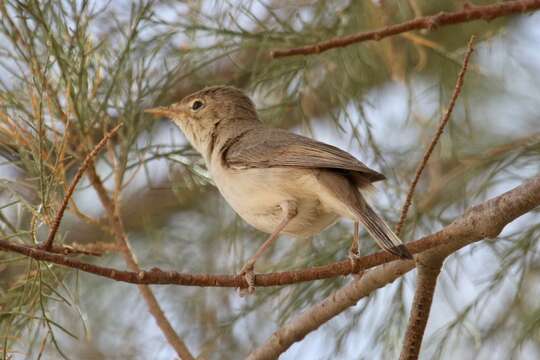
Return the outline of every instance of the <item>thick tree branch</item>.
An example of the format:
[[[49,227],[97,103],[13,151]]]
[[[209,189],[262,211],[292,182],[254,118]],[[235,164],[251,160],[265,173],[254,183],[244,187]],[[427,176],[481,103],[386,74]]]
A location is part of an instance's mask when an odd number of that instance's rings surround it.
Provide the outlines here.
[[[419,354],[425,330],[429,316],[438,277],[440,273],[443,263],[443,259],[439,257],[435,259],[424,259],[421,254],[416,260],[417,274],[415,295],[412,306],[408,324],[400,357],[400,360],[410,360],[417,359]]]
[[[357,43],[372,40],[378,41],[384,38],[398,34],[415,30],[424,29],[432,30],[439,27],[478,20],[482,20],[489,21],[499,17],[522,13],[540,9],[540,0],[522,0],[520,1],[508,1],[492,5],[476,6],[467,3],[463,10],[452,12],[441,12],[438,14],[419,18],[382,28],[374,31],[362,32],[345,36],[336,37],[329,40],[314,44],[295,48],[273,50],[270,55],[275,58],[299,55],[306,55],[322,53],[331,49],[348,46]]]
[[[470,209],[466,213],[438,232],[427,237],[435,241],[442,241],[446,243],[423,252],[427,257],[438,257],[443,258],[465,246],[483,239],[496,237],[508,223],[540,205],[540,174],[531,180],[501,195],[487,201]],[[291,320],[279,329],[261,346],[252,352],[248,358],[252,360],[269,359],[274,359],[287,350],[291,345],[300,340],[326,322],[374,291],[392,282],[415,267],[414,261],[396,261],[381,266],[365,273],[361,278],[352,282],[335,292],[319,303],[309,308]]]

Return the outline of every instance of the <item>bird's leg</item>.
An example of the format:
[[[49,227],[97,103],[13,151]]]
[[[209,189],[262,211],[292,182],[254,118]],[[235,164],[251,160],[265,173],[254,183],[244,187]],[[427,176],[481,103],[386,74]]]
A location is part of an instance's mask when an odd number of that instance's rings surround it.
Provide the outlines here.
[[[254,266],[257,260],[275,241],[278,237],[280,233],[297,214],[297,210],[295,202],[291,201],[284,201],[280,205],[282,216],[280,222],[265,242],[260,247],[256,252],[245,264],[240,271],[240,275],[243,275],[248,285],[247,293],[251,294],[255,291],[254,280],[255,280],[254,273]]]
[[[348,254],[349,254],[349,258],[354,269],[356,262],[359,259],[360,255],[359,233],[359,222],[355,220],[354,225],[354,229],[353,238]]]

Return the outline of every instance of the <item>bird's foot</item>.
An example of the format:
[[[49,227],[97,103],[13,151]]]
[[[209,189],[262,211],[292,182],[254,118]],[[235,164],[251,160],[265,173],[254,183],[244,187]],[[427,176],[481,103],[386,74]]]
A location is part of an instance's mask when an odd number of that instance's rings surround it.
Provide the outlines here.
[[[254,268],[255,262],[253,261],[248,261],[242,268],[240,271],[240,275],[242,275],[246,281],[249,287],[245,288],[240,288],[239,291],[240,296],[243,297],[254,294],[255,290],[255,279]]]
[[[357,248],[351,247],[348,252],[348,257],[350,261],[351,265],[353,269],[356,267],[357,263],[360,258],[360,256]]]
[[[356,269],[360,256],[359,252],[357,248],[351,247],[349,250],[348,255],[353,271]],[[360,272],[352,274],[355,279],[357,280],[361,278],[363,274],[363,271],[360,271]]]

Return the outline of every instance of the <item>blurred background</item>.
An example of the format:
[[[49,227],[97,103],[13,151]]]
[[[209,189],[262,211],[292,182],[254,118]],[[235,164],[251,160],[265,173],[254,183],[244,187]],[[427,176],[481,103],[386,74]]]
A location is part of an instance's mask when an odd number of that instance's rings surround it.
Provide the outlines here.
[[[154,119],[142,113],[146,107],[169,104],[207,85],[226,84],[243,88],[255,102],[263,122],[321,140],[345,149],[388,177],[372,200],[390,224],[396,224],[410,181],[448,103],[471,34],[477,36],[476,48],[457,107],[419,183],[402,237],[408,242],[444,227],[467,208],[514,187],[540,171],[540,12],[402,34],[377,42],[366,42],[316,55],[271,59],[270,50],[302,45],[463,7],[462,0],[350,1],[241,1],[83,1],[3,1],[0,8],[0,237],[27,244],[43,241],[69,184],[88,151],[118,122],[125,124],[95,162],[107,190],[115,192],[130,243],[141,267],[197,273],[235,273],[266,237],[239,219],[212,185],[202,161],[171,121]],[[0,251],[0,347],[5,359],[170,359],[175,357],[136,287]],[[534,211],[508,225],[496,241],[485,241],[466,247],[448,259],[441,274],[421,353],[423,359],[535,359],[540,357],[540,303],[539,210]],[[168,318],[192,352],[204,359],[240,359],[291,317],[349,281],[347,277],[283,287],[258,288],[255,296],[240,298],[234,289],[151,286]],[[363,300],[289,349],[281,359],[397,359],[414,291],[414,271]],[[124,269],[103,207],[88,179],[83,178],[63,219],[56,243],[106,247],[109,251],[101,257],[84,256],[82,260]],[[346,258],[353,224],[343,221],[310,240],[281,239],[257,265],[259,272],[266,272],[318,265]],[[377,251],[369,236],[362,232],[362,255]],[[477,6],[495,1],[472,1]]]

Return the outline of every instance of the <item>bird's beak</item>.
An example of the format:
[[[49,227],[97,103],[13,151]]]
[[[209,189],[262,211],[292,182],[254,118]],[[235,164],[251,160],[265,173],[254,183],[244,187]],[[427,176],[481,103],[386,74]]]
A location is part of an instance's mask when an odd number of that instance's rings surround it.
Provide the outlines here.
[[[147,113],[154,115],[159,116],[171,117],[174,113],[174,112],[170,107],[166,106],[161,106],[159,107],[145,109],[144,112]]]

